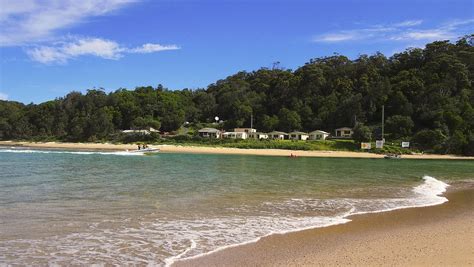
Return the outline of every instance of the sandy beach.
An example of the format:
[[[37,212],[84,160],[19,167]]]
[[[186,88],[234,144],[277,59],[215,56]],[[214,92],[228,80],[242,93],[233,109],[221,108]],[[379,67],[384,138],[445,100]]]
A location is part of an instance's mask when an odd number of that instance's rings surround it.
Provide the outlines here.
[[[452,191],[446,194],[450,202],[437,206],[406,209],[382,213],[352,216],[353,221],[346,224],[280,235],[274,235],[263,238],[255,243],[229,248],[201,257],[175,263],[173,266],[350,266],[472,266],[474,262],[474,215],[472,211],[474,206],[474,188]]]
[[[310,151],[294,150],[272,149],[246,149],[234,148],[216,147],[194,146],[164,145],[153,145],[150,147],[155,147],[160,148],[160,151],[166,153],[193,153],[247,155],[270,156],[289,156],[292,154],[301,157],[322,157],[345,158],[383,158],[384,155],[364,152],[336,151]],[[84,150],[103,150],[114,151],[135,150],[137,145],[129,144],[92,143],[73,143],[51,142],[28,142],[6,141],[0,141],[0,146],[15,147],[25,147],[41,149],[61,149]],[[419,154],[415,155],[403,155],[403,158],[412,159],[474,159],[474,157],[451,155],[425,154]]]

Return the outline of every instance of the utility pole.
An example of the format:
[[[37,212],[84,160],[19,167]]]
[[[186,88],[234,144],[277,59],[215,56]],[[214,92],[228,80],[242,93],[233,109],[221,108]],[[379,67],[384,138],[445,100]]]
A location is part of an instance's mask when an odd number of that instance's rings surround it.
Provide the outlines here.
[[[384,105],[382,105],[382,139],[383,143],[385,141],[384,136]]]

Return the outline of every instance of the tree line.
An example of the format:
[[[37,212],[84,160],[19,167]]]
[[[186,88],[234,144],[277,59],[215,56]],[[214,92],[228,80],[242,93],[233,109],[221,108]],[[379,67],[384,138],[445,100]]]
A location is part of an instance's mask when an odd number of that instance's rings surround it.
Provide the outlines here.
[[[297,130],[310,131],[317,129],[333,132],[335,128],[346,126],[356,128],[356,138],[361,141],[380,138],[381,128],[381,107],[385,106],[385,139],[400,140],[409,140],[420,149],[443,153],[474,155],[474,95],[473,91],[474,67],[474,34],[460,38],[457,42],[438,41],[427,44],[424,48],[413,48],[389,57],[382,54],[362,55],[352,60],[345,56],[337,54],[311,60],[295,70],[276,68],[264,68],[251,72],[242,71],[200,89],[169,90],[160,85],[156,86],[138,87],[133,90],[121,89],[108,93],[100,89],[90,89],[86,93],[72,92],[63,97],[39,104],[24,104],[12,101],[0,101],[0,140],[25,139],[75,141],[89,141],[106,140],[122,129],[151,127],[168,132],[176,131],[186,122],[213,122],[215,115],[222,119],[224,128],[249,127],[252,114],[255,128],[265,132],[274,130],[289,131]]]

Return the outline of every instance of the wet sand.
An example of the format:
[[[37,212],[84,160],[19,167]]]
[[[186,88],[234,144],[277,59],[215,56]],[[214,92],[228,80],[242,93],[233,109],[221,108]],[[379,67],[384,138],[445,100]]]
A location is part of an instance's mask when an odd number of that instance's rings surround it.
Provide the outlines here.
[[[149,147],[161,148],[160,151],[166,153],[186,153],[209,154],[222,154],[245,155],[274,156],[289,156],[292,154],[301,157],[324,157],[347,158],[383,158],[384,155],[362,152],[334,151],[308,151],[294,150],[272,149],[242,149],[236,148],[214,147],[186,146],[170,145],[153,145]],[[129,144],[92,143],[71,143],[49,142],[27,142],[5,141],[0,141],[0,146],[27,147],[42,149],[61,149],[84,150],[101,150],[116,151],[133,150],[137,149],[137,145]],[[413,159],[474,159],[474,157],[469,157],[450,155],[425,154],[421,155],[403,155],[402,158]]]
[[[471,184],[469,188],[450,190],[446,195],[450,202],[437,206],[406,209],[374,214],[358,215],[351,217],[353,221],[346,224],[285,234],[266,237],[255,243],[230,248],[189,260],[177,262],[172,266],[349,266],[472,266],[474,262],[474,188]]]

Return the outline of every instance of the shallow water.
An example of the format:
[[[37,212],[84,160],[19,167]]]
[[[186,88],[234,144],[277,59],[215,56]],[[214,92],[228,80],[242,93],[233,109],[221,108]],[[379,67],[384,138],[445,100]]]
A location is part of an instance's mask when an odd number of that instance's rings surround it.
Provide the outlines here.
[[[227,155],[167,154],[148,156],[125,153],[0,149],[0,263],[36,265],[45,264],[87,264],[100,263],[125,264],[129,263],[168,264],[179,258],[193,257],[227,246],[253,241],[265,235],[347,222],[347,215],[416,206],[437,205],[447,200],[441,196],[448,184],[474,183],[474,162],[465,160],[395,160],[371,159],[295,158]]]

